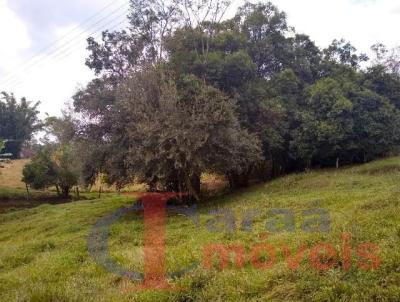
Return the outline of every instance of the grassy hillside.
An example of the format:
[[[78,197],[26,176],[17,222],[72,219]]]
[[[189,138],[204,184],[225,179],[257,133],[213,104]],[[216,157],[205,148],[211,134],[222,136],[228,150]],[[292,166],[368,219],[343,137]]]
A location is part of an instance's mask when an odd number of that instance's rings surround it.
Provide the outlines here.
[[[30,190],[30,200],[27,200],[27,193],[25,185],[21,180],[22,178],[22,173],[24,166],[31,160],[27,159],[21,159],[17,160],[13,160],[8,164],[4,164],[4,168],[0,168],[0,213],[2,213],[13,209],[24,208],[30,208],[45,203],[59,203],[63,201],[56,199],[56,192],[48,190]]]
[[[97,265],[88,253],[86,241],[92,227],[99,218],[123,206],[132,205],[132,198],[109,194],[100,200],[83,201],[60,205],[43,205],[39,207],[0,215],[0,301],[197,301],[400,301],[400,158],[391,158],[364,165],[336,170],[325,170],[287,176],[232,195],[225,196],[199,205],[200,219],[200,229],[180,215],[170,215],[167,224],[167,271],[177,271],[202,258],[203,247],[209,243],[240,244],[248,251],[256,244],[266,242],[276,247],[277,264],[268,269],[255,269],[248,260],[242,269],[232,266],[223,270],[219,268],[207,269],[200,266],[181,278],[170,281],[183,290],[167,291],[143,291],[131,290],[136,284],[107,272]],[[360,259],[356,252],[352,253],[352,267],[345,271],[340,260],[333,257],[334,267],[328,270],[320,271],[313,269],[310,264],[308,250],[297,271],[289,269],[280,248],[285,243],[294,253],[302,244],[309,248],[320,242],[331,243],[341,258],[342,236],[344,232],[351,235],[351,245],[353,250],[361,243],[370,242],[378,245],[381,264],[375,270],[362,270],[356,265]],[[139,215],[127,215],[112,226],[109,244],[112,257],[130,270],[143,271],[143,218]],[[296,226],[294,231],[265,235],[265,225],[268,218],[266,212],[274,208],[284,208],[295,212]],[[330,232],[324,233],[305,233],[300,226],[305,219],[301,211],[313,208],[327,209],[331,218]],[[213,218],[209,211],[218,208],[228,208],[234,211],[236,219],[236,230],[232,232],[211,232],[206,228],[207,221]],[[240,227],[244,209],[259,209],[262,214],[256,218],[251,232],[244,232]]]
[[[22,174],[23,167],[29,162],[29,159],[21,159],[19,160],[13,160],[10,164],[6,164],[4,167],[0,169],[0,187],[15,188],[25,189],[25,184],[21,182]]]

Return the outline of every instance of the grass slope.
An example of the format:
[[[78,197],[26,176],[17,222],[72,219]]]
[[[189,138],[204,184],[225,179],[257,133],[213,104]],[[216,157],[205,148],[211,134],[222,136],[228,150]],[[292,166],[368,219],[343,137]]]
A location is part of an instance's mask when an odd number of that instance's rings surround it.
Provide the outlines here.
[[[105,271],[97,265],[88,254],[86,240],[91,228],[99,218],[121,207],[132,203],[132,199],[109,194],[100,200],[83,201],[60,205],[43,205],[39,207],[0,215],[0,301],[214,301],[400,301],[400,158],[390,158],[368,164],[336,170],[324,170],[301,174],[293,174],[247,190],[210,201],[199,206],[200,218],[200,229],[195,228],[191,222],[179,215],[169,215],[167,227],[167,266],[169,271],[176,271],[201,258],[203,246],[210,243],[241,244],[248,250],[256,243],[267,242],[276,247],[278,262],[270,269],[255,269],[248,261],[241,270],[233,266],[223,270],[217,268],[209,270],[200,267],[171,283],[184,289],[179,291],[144,291],[126,290],[135,284]],[[378,269],[366,271],[356,267],[357,255],[353,252],[353,265],[347,272],[338,265],[328,271],[317,271],[311,267],[306,255],[299,268],[293,271],[289,269],[279,248],[284,242],[294,251],[301,245],[311,246],[320,242],[329,242],[340,252],[342,243],[341,235],[344,231],[352,235],[351,245],[354,247],[363,242],[372,242],[379,245],[382,262]],[[112,226],[109,244],[112,256],[129,269],[143,271],[143,218],[138,215],[127,215]],[[296,232],[272,234],[267,238],[259,237],[265,231],[266,211],[273,208],[283,208],[296,211]],[[302,211],[316,207],[328,210],[332,220],[330,233],[305,233],[300,229]],[[218,208],[229,208],[235,212],[237,231],[213,233],[206,228],[206,222],[213,217],[208,211]],[[252,232],[245,232],[239,229],[243,209],[259,209],[264,214],[256,219]]]
[[[6,208],[7,209],[11,208],[14,204],[27,207],[34,202],[27,201],[27,193],[25,185],[21,180],[22,178],[22,173],[24,166],[31,160],[27,159],[20,159],[18,160],[12,160],[10,164],[4,164],[4,168],[0,168],[0,213],[4,212]],[[55,197],[55,192],[45,191],[30,190],[32,200],[43,199],[50,199]]]
[[[11,164],[6,164],[3,166],[5,167],[0,169],[0,187],[15,188],[25,189],[25,184],[21,181],[22,175],[22,171],[24,167],[30,160],[28,159],[20,159],[18,160],[12,160]]]

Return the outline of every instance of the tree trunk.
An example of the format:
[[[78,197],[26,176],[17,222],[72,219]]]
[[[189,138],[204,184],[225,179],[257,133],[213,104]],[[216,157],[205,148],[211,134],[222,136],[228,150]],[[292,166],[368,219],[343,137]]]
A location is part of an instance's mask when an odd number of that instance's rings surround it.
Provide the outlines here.
[[[272,159],[272,176],[275,177],[276,177],[276,164],[274,159]]]
[[[193,187],[195,191],[199,196],[201,192],[201,180],[199,175],[196,174],[192,176],[191,181]]]
[[[165,186],[165,190],[169,192],[180,192],[180,174],[176,173],[173,173],[166,182]]]
[[[102,191],[102,186],[100,186],[99,191],[98,197],[100,200]]]
[[[308,160],[307,161],[307,169],[310,170],[312,166],[312,160],[310,159]]]
[[[60,190],[58,185],[55,185],[58,197],[59,195],[60,197]]]
[[[157,192],[158,180],[157,178],[153,178],[149,183],[148,186],[149,184],[149,192]]]
[[[339,157],[337,157],[336,160],[336,169],[340,168],[339,167]]]
[[[28,184],[24,184],[26,185],[27,196],[27,200],[30,200],[30,194]]]
[[[185,181],[187,189],[191,195],[195,198],[196,201],[199,201],[200,199],[200,176],[196,174],[195,174],[190,177],[191,176],[185,176]]]
[[[68,199],[69,197],[70,187],[68,186],[63,186],[62,189],[62,197]]]
[[[272,160],[264,160],[263,162],[258,165],[257,165],[256,169],[257,175],[258,180],[265,182],[273,177],[273,169]]]
[[[229,185],[230,183],[230,188],[233,192],[233,190],[245,187],[247,187],[249,184],[250,171],[247,171],[247,172],[240,174],[235,173],[231,173],[228,175]]]
[[[76,195],[79,200],[80,196],[79,188],[80,187],[76,186]]]

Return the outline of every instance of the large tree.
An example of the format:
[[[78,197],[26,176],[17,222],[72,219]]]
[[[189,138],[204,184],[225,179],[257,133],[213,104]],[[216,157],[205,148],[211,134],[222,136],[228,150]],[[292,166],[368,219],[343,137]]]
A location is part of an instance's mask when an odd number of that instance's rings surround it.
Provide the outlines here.
[[[38,116],[39,112],[38,110],[39,102],[32,103],[23,98],[18,102],[14,95],[3,92],[0,99],[0,138],[6,141],[5,152],[13,154],[13,158],[18,158],[20,154],[21,149],[24,142],[32,138],[32,135],[42,126]]]
[[[323,164],[325,160],[334,159],[338,167],[340,158],[352,147],[352,141],[353,121],[352,116],[353,104],[346,96],[338,82],[330,78],[326,78],[319,81],[309,89],[308,95],[306,101],[306,106],[304,110],[300,111],[300,126],[294,130],[293,140],[291,143],[292,154],[298,159],[306,162],[309,167],[313,163]]]
[[[226,174],[234,187],[235,177],[247,172],[252,166],[261,160],[261,150],[258,140],[240,127],[235,111],[235,105],[233,100],[214,88],[203,84],[201,80],[194,77],[186,78],[185,85],[178,90],[172,77],[163,71],[149,67],[140,72],[133,73],[123,84],[118,95],[118,101],[119,111],[115,112],[117,120],[122,121],[129,147],[125,162],[131,175],[154,185],[158,185],[167,190],[186,190],[199,199],[200,189],[200,177],[203,172],[211,171]]]
[[[351,92],[351,96],[353,104],[353,118],[354,122],[353,135],[353,141],[356,148],[352,154],[352,161],[364,162],[387,155],[396,150],[400,143],[400,111],[396,109],[389,99],[363,87],[359,87]]]

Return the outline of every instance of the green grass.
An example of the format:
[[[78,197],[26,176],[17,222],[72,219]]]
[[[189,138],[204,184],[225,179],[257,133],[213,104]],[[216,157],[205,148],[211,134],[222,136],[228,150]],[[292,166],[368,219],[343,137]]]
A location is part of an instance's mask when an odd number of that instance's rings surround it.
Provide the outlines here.
[[[167,271],[176,271],[187,266],[195,260],[201,260],[203,247],[209,243],[242,244],[248,252],[254,244],[265,242],[272,244],[277,250],[277,262],[272,268],[265,270],[256,269],[247,261],[242,269],[231,266],[223,271],[218,267],[208,271],[200,266],[183,277],[169,281],[174,285],[183,289],[174,291],[126,291],[127,286],[139,285],[105,271],[95,263],[88,253],[86,239],[92,227],[99,218],[121,207],[132,204],[132,198],[105,194],[102,199],[81,201],[60,205],[43,205],[39,207],[0,215],[0,301],[185,301],[400,301],[400,158],[391,158],[364,165],[291,175],[229,195],[205,202],[199,206],[200,222],[199,229],[181,215],[169,215],[167,227]],[[359,243],[370,242],[379,245],[381,264],[376,270],[361,270],[355,265],[359,259],[353,252],[353,267],[347,271],[342,269],[339,264],[327,271],[317,271],[311,267],[307,252],[298,270],[289,270],[279,247],[285,243],[294,251],[302,244],[310,247],[321,242],[329,242],[340,252],[342,243],[341,237],[343,231],[352,235],[351,245],[355,248]],[[112,257],[130,270],[143,271],[143,219],[138,215],[127,215],[112,226],[109,244]],[[296,229],[293,233],[270,234],[266,239],[258,236],[265,232],[266,212],[273,208],[283,208],[295,211]],[[330,233],[306,233],[301,230],[302,211],[316,207],[328,210],[332,221]],[[208,211],[217,208],[228,208],[234,210],[237,229],[233,232],[211,233],[206,227],[207,221],[213,217]],[[245,232],[240,229],[243,209],[259,209],[263,214],[256,218],[252,233]]]
[[[62,198],[58,196],[56,190],[30,190],[30,197],[28,200],[26,190],[21,188],[9,188],[0,186],[0,214],[15,211],[22,209],[36,207],[45,204],[60,204],[68,202],[72,200],[90,200],[98,198],[99,194],[96,192],[89,192],[85,191],[80,193],[79,196],[74,192],[70,194],[70,198],[68,199]]]
[[[26,189],[18,188],[0,187],[0,201],[15,200],[20,200],[27,199],[27,193]],[[44,191],[30,190],[30,194],[32,199],[42,198],[40,199],[55,197],[57,193],[49,191]]]

